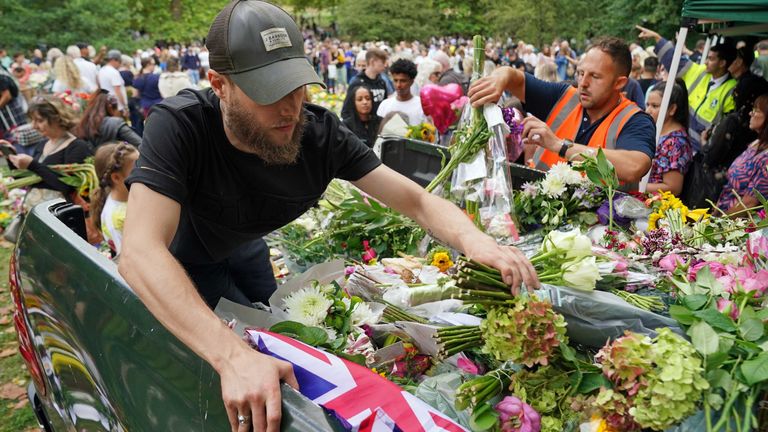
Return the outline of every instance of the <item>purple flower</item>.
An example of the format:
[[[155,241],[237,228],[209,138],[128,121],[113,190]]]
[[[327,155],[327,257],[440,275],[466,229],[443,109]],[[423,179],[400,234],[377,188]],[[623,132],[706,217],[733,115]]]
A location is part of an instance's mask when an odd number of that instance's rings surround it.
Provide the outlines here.
[[[540,432],[541,428],[541,422],[540,415],[529,405],[523,402],[519,398],[512,396],[506,396],[503,400],[496,404],[494,408],[499,414],[501,422],[501,432]]]
[[[608,201],[606,201],[598,208],[597,212],[599,223],[603,225],[607,225],[609,221],[610,211]],[[616,209],[616,204],[617,200],[614,198],[613,213],[613,219],[614,223],[620,226],[624,227],[628,227],[631,223],[632,219],[619,215]]]

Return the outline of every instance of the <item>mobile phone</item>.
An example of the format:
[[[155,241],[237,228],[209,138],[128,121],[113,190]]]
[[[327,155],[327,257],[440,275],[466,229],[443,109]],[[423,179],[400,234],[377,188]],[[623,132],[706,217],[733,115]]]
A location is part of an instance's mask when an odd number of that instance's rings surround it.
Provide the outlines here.
[[[13,147],[6,145],[0,145],[0,153],[2,153],[3,157],[7,157],[11,155],[16,155],[17,151]]]

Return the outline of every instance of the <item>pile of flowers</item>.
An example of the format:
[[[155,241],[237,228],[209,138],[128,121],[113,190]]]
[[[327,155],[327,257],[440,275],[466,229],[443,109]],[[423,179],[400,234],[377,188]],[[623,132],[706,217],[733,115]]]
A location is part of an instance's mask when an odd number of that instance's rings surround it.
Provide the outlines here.
[[[323,107],[335,113],[339,116],[341,115],[341,111],[346,94],[344,93],[330,93],[326,91],[319,86],[308,86],[308,94],[310,102]]]

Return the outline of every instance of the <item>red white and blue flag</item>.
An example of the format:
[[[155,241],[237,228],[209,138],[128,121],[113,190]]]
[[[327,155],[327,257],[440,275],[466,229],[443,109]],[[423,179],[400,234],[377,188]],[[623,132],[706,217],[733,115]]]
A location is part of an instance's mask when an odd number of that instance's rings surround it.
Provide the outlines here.
[[[368,369],[285,336],[261,330],[250,329],[245,331],[252,343],[261,352],[291,363],[302,394],[319,405],[335,413],[337,417],[346,422],[350,430],[364,432],[467,432],[464,428],[416,397],[403,390],[395,384],[376,374]]]

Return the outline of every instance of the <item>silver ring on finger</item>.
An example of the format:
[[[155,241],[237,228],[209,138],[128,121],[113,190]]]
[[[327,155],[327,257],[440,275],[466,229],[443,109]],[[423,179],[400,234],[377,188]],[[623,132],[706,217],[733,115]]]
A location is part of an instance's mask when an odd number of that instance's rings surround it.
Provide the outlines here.
[[[245,415],[239,414],[237,417],[238,422],[240,425],[244,425],[250,422],[251,417],[247,415]]]

